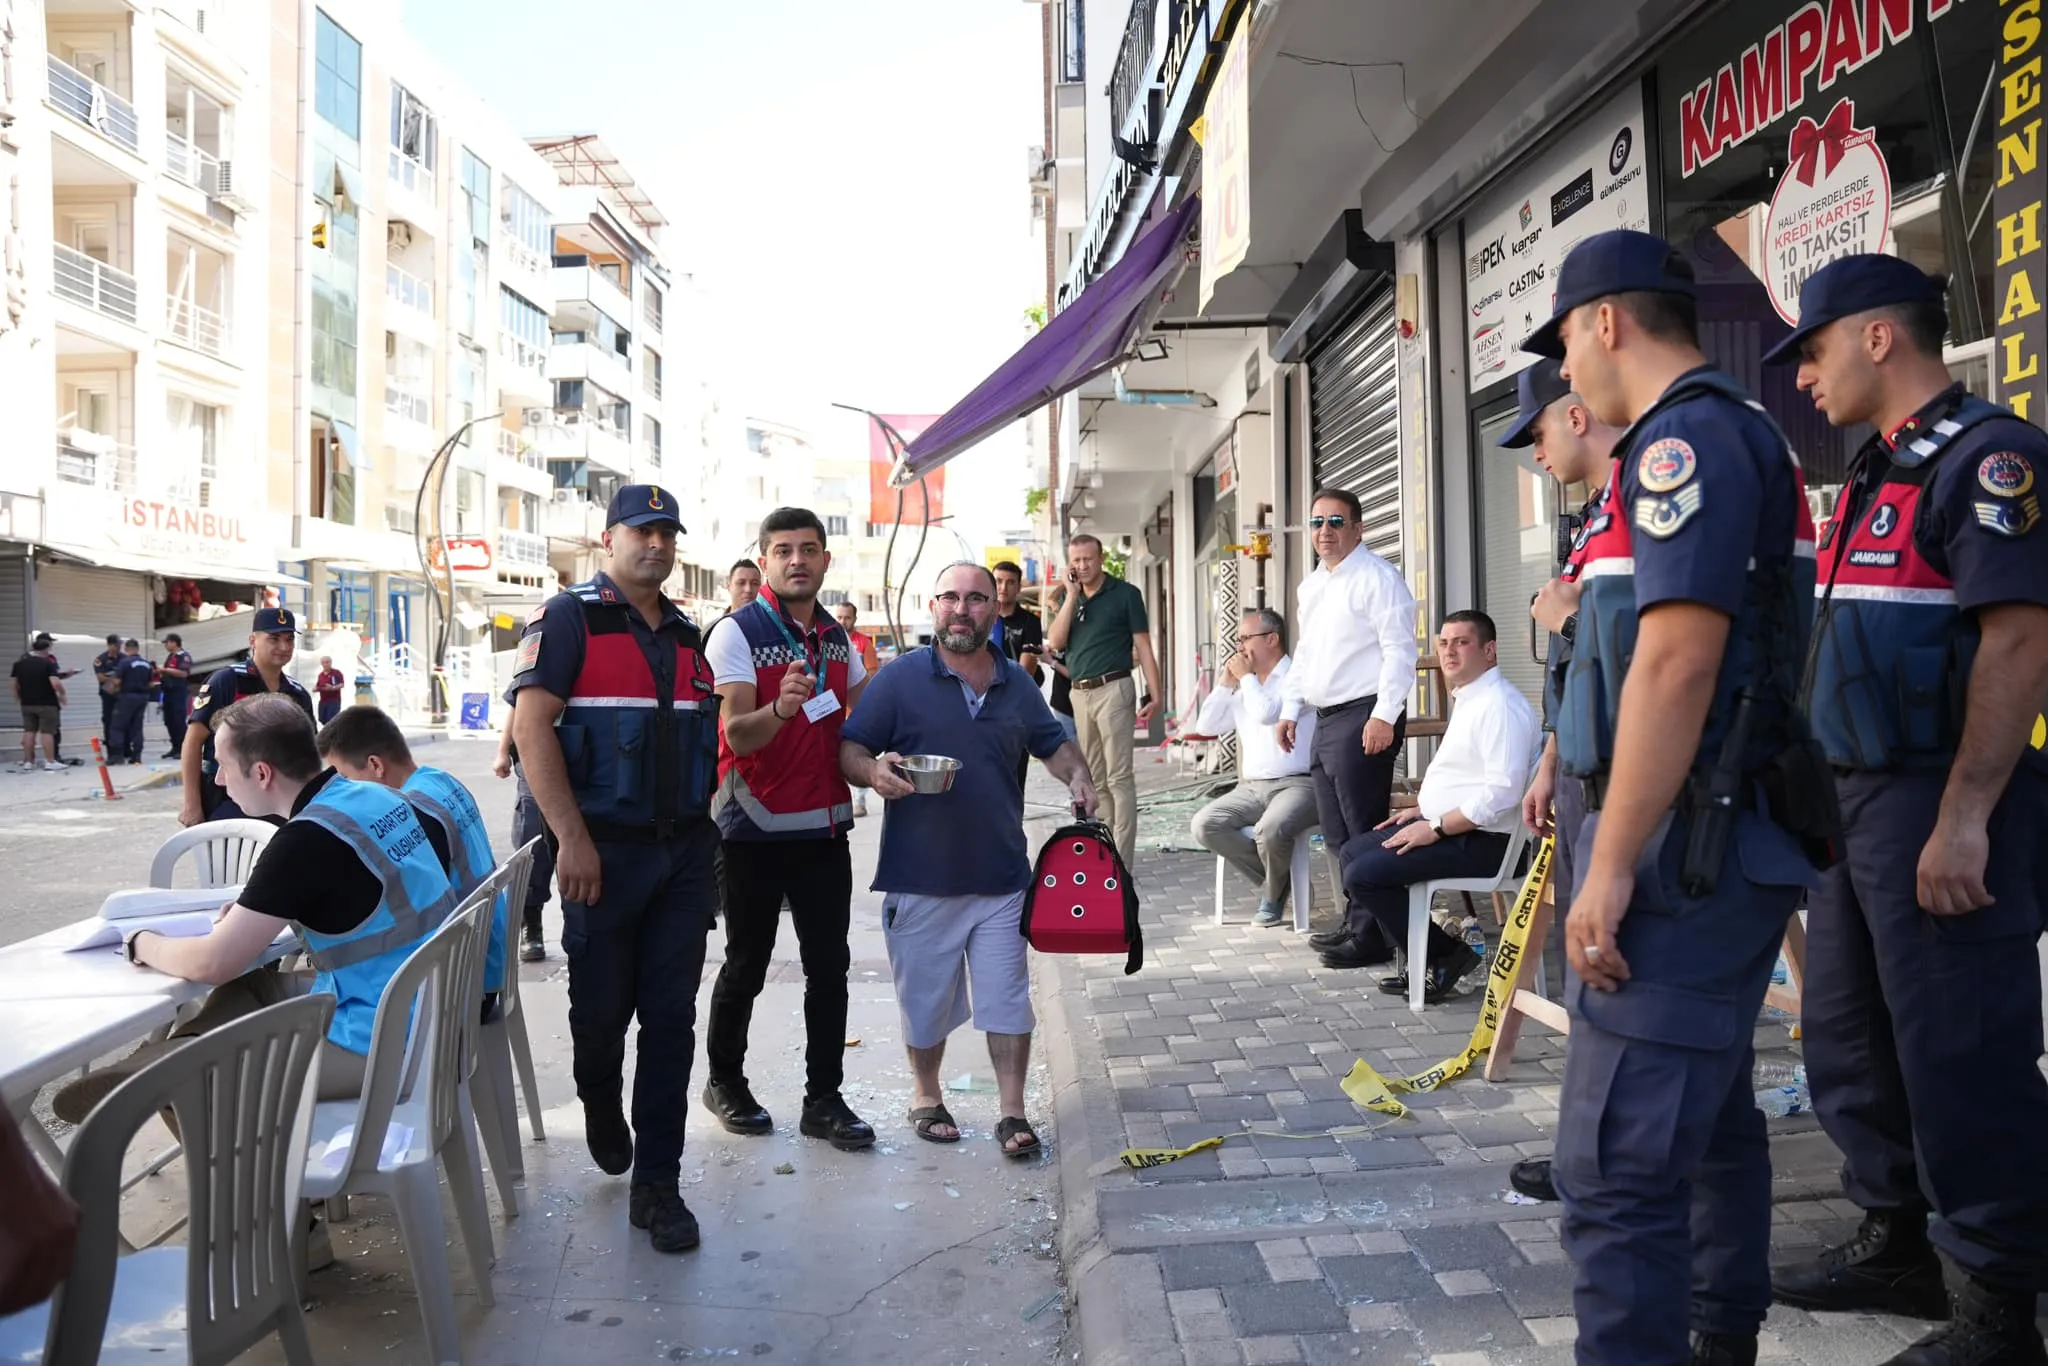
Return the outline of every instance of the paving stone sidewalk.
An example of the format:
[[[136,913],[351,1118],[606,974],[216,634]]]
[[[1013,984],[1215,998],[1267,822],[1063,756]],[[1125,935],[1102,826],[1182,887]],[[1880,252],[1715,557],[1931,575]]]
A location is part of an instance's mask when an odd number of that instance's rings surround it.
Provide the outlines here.
[[[1549,1154],[1556,1124],[1564,1041],[1531,1023],[1507,1082],[1491,1084],[1475,1069],[1439,1093],[1411,1098],[1412,1117],[1386,1121],[1352,1104],[1338,1083],[1359,1056],[1389,1076],[1417,1071],[1462,1049],[1477,1020],[1476,990],[1418,1016],[1375,988],[1380,972],[1323,969],[1302,936],[1248,926],[1255,898],[1241,878],[1227,880],[1226,925],[1214,926],[1214,860],[1204,854],[1142,851],[1134,872],[1145,904],[1146,969],[1129,978],[1111,958],[1039,957],[1039,990],[1059,1120],[1065,1261],[1074,1296],[1074,1342],[1087,1366],[1375,1362],[1470,1366],[1544,1366],[1572,1361],[1571,1269],[1559,1241],[1557,1206],[1511,1202],[1506,1172],[1518,1159]],[[1838,1155],[1809,1115],[1773,1121],[1774,1242],[1780,1253],[1838,1240],[1861,1215],[1838,1194]],[[1767,1360],[1816,1366],[1875,1366],[1927,1330],[1911,1320],[1773,1310],[1762,1343]],[[1247,1137],[1140,1174],[1119,1167],[1121,1148],[1179,1146],[1251,1126],[1288,1135]],[[1784,1020],[1759,1022],[1759,1056],[1797,1060]],[[1319,868],[1318,929],[1335,913]],[[1373,1132],[1329,1138],[1322,1131],[1364,1124]]]

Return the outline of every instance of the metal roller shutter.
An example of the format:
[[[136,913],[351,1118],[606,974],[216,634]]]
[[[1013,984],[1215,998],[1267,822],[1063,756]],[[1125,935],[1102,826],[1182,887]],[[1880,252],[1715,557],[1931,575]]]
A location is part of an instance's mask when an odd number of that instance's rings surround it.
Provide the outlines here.
[[[27,560],[21,544],[0,545],[0,655],[10,667],[28,648],[31,637],[27,611]],[[0,730],[17,730],[21,723],[19,708],[11,687],[0,692]]]
[[[64,669],[80,671],[66,682],[67,703],[61,715],[66,757],[91,758],[90,738],[103,734],[97,682],[91,671],[92,659],[104,649],[104,637],[112,632],[147,640],[150,620],[148,577],[137,573],[55,562],[43,562],[35,568],[35,629],[47,631],[59,638],[54,653]]]
[[[1389,284],[1368,297],[1355,317],[1309,357],[1312,472],[1317,487],[1340,487],[1357,495],[1363,506],[1365,544],[1398,568],[1401,564],[1401,505],[1396,322],[1394,291]]]

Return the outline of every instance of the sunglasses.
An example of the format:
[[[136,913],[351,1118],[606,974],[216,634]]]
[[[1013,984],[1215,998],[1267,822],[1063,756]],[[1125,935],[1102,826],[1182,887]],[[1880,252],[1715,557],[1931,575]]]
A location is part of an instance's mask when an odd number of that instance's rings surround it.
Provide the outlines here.
[[[1308,524],[1311,529],[1318,530],[1327,528],[1335,530],[1345,528],[1349,523],[1349,519],[1341,514],[1333,516],[1316,516],[1310,518]]]

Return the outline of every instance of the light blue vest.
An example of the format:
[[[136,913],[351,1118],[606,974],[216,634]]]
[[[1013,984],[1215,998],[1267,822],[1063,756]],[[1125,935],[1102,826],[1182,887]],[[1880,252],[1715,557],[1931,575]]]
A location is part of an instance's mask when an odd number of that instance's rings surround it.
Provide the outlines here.
[[[455,842],[451,852],[454,869],[453,878],[458,905],[498,868],[485,823],[471,794],[464,785],[443,770],[419,766],[403,788],[404,795],[418,808],[437,818]],[[501,891],[494,906],[485,967],[484,989],[492,993],[503,988],[509,915],[509,896]]]
[[[368,1054],[377,1007],[384,988],[411,952],[440,926],[459,900],[411,804],[402,794],[374,783],[355,782],[331,777],[295,819],[314,823],[340,838],[378,878],[385,893],[374,913],[348,934],[335,936],[296,926],[318,975],[313,990],[333,995],[337,1002],[327,1038],[356,1054]]]

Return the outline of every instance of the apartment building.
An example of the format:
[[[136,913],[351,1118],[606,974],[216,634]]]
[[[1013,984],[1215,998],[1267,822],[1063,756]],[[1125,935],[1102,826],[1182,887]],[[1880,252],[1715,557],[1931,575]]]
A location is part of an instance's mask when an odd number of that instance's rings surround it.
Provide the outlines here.
[[[357,631],[372,668],[412,677],[446,631],[451,650],[509,648],[528,609],[556,589],[547,518],[556,487],[543,446],[554,408],[548,358],[555,293],[553,226],[560,213],[554,169],[482,103],[450,81],[406,35],[390,0],[272,0],[270,279],[269,472],[266,489],[281,548],[305,586],[288,590],[313,628]]]
[[[56,632],[63,664],[84,669],[109,631],[148,639],[193,617],[251,605],[284,583],[262,502],[265,277],[257,266],[268,207],[262,166],[267,128],[265,33],[234,0],[177,0],[141,7],[114,0],[13,1],[0,24],[0,152],[7,187],[0,381],[11,441],[0,467],[0,640],[17,653],[34,629]],[[99,728],[94,689],[74,684],[66,732],[83,738]],[[11,697],[0,699],[0,730],[19,725]]]

